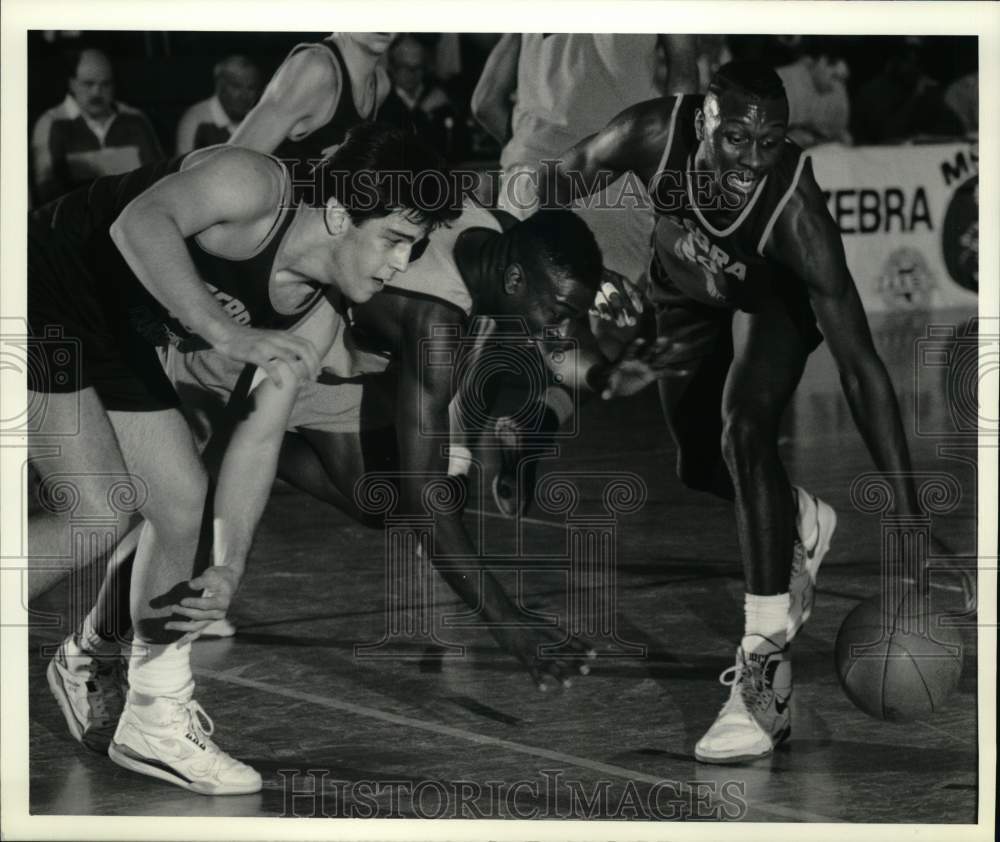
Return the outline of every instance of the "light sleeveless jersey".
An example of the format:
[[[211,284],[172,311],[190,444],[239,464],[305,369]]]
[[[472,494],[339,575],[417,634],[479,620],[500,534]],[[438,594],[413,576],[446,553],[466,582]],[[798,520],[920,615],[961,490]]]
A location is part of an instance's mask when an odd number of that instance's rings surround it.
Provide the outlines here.
[[[777,275],[775,264],[764,256],[765,248],[777,220],[810,164],[808,158],[796,144],[787,139],[776,165],[758,184],[738,215],[724,228],[715,227],[710,220],[711,212],[697,206],[697,174],[692,172],[698,145],[694,125],[695,113],[704,100],[699,96],[683,96],[667,102],[671,110],[668,138],[657,173],[650,185],[656,213],[653,257],[650,271],[652,300],[663,302],[680,294],[710,306],[753,312],[758,302],[772,293]]]
[[[560,153],[586,136],[603,128],[611,118],[629,106],[659,96],[654,84],[656,65],[656,34],[650,34],[574,33],[534,34],[522,34],[518,66],[517,97],[512,114],[512,138],[501,152],[501,167],[505,169],[517,161],[536,162],[543,157]]]

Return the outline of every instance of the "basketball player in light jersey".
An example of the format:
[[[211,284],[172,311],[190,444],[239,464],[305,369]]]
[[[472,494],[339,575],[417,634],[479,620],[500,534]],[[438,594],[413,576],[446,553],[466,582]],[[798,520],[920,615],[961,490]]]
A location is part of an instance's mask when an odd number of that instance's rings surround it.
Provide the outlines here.
[[[502,144],[499,206],[522,218],[533,210],[534,176],[543,161],[556,159],[566,148],[600,129],[625,107],[659,96],[657,45],[666,46],[668,93],[696,93],[698,76],[694,36],[682,35],[591,33],[515,33],[502,36],[488,59],[472,98],[472,111],[486,129]],[[593,231],[603,254],[606,276],[595,302],[595,314],[607,323],[593,326],[605,354],[612,359],[621,353],[625,344],[609,324],[628,325],[641,309],[640,297],[632,292],[648,266],[653,217],[648,202],[640,202],[643,185],[622,178],[601,191],[601,210],[578,206],[575,210]],[[509,516],[526,510],[532,494],[537,459],[531,459],[519,472],[521,434],[512,423],[503,419],[496,430],[505,446],[499,472],[492,482],[497,509]],[[547,392],[542,432],[553,433],[567,420],[574,406],[568,394],[554,387]]]
[[[379,62],[391,43],[395,33],[343,33],[337,32],[317,43],[296,46],[275,73],[257,104],[230,139],[229,144],[278,155],[281,159],[305,162],[296,171],[307,172],[308,162],[315,162],[331,152],[342,141],[347,130],[359,123],[371,121],[392,87],[387,74]]]
[[[733,666],[722,675],[732,690],[718,718],[694,749],[701,762],[729,763],[767,755],[789,734],[792,679],[787,645],[811,613],[817,569],[829,547],[836,519],[831,507],[790,483],[778,453],[778,425],[802,374],[808,356],[825,336],[837,365],[851,412],[877,467],[888,474],[901,512],[918,512],[907,446],[894,389],[875,349],[841,241],[807,157],[786,136],[788,105],[780,78],[764,64],[734,61],[718,70],[705,97],[682,96],[641,103],[619,114],[608,126],[570,149],[542,182],[542,205],[581,198],[573,192],[594,177],[607,183],[630,171],[641,177],[654,201],[656,224],[648,294],[655,307],[658,335],[686,340],[687,347],[673,358],[689,374],[660,380],[661,402],[678,451],[678,473],[687,486],[734,501],[746,582],[745,631]]]
[[[117,661],[118,641],[103,641],[91,623],[63,643],[48,669],[48,681],[73,735],[93,748],[102,748],[120,765],[203,794],[240,794],[259,790],[260,774],[221,751],[211,740],[212,724],[194,699],[189,649],[175,615],[227,606],[242,576],[242,560],[259,513],[246,505],[255,484],[270,489],[284,427],[300,380],[313,376],[338,330],[343,301],[364,302],[407,268],[411,248],[435,225],[457,215],[446,205],[430,210],[404,186],[438,163],[410,137],[377,126],[353,134],[315,178],[314,189],[296,196],[288,168],[276,159],[233,147],[213,147],[124,175],[105,178],[30,215],[29,250],[30,392],[46,397],[41,429],[30,437],[29,456],[52,505],[31,523],[31,558],[65,556],[67,518],[57,503],[66,495],[66,477],[73,477],[77,513],[108,510],[111,479],[127,485],[144,520],[132,577],[131,619],[136,635],[128,670],[130,691],[120,718],[95,703],[117,681],[101,668]],[[212,513],[214,565],[194,570],[204,536],[208,480],[173,389],[161,367],[155,347],[212,348],[226,358],[262,367],[249,414],[233,437],[222,463]],[[61,349],[43,338],[54,328],[79,345],[81,360],[76,372],[48,357]],[[383,181],[350,177],[391,172]],[[68,438],[63,432],[79,419],[79,431]],[[99,658],[110,642],[112,659]],[[300,324],[301,336],[286,332]]]

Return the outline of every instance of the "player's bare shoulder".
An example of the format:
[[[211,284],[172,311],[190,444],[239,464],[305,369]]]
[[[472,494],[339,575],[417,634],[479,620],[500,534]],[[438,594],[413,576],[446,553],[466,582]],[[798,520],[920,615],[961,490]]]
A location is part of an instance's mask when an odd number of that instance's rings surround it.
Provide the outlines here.
[[[312,44],[296,50],[281,65],[262,96],[287,108],[297,109],[304,116],[312,116],[328,109],[331,102],[339,98],[341,83],[341,72],[329,51],[321,44]]]
[[[621,112],[609,125],[605,131],[614,138],[614,146],[621,155],[621,162],[627,162],[625,169],[632,170],[647,181],[653,177],[671,132],[680,98],[671,96],[658,98],[638,103]]]

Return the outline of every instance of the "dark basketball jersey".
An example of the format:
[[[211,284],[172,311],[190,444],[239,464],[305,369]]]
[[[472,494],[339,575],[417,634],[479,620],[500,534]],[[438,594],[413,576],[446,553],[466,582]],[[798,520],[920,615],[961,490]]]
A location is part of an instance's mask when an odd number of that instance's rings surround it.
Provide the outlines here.
[[[319,42],[319,46],[329,51],[341,74],[341,93],[333,114],[328,122],[308,133],[290,137],[281,144],[274,154],[283,160],[293,162],[314,162],[324,157],[332,147],[341,143],[349,129],[360,123],[372,120],[374,116],[375,96],[372,97],[373,113],[367,117],[361,117],[354,103],[352,80],[349,70],[338,48],[330,37]],[[291,55],[304,49],[317,46],[313,44],[301,44],[292,49]],[[375,85],[375,77],[373,73],[371,84]]]
[[[705,208],[706,179],[715,179],[715,174],[693,172],[698,143],[694,126],[695,111],[704,102],[702,96],[681,96],[673,102],[668,138],[657,172],[650,186],[657,216],[653,237],[654,252],[650,272],[653,301],[664,301],[681,294],[709,306],[754,311],[756,303],[773,292],[777,268],[763,254],[774,225],[810,163],[799,147],[787,139],[776,166],[760,181],[738,215],[724,228],[715,227],[710,220],[715,214]]]
[[[175,344],[184,351],[210,347],[207,342],[188,331],[137,279],[111,238],[110,227],[131,201],[162,178],[180,170],[189,156],[203,153],[194,152],[119,175],[100,178],[87,187],[71,193],[29,215],[29,248],[43,248],[52,243],[75,257],[66,265],[81,268],[85,276],[68,279],[75,284],[88,286],[87,290],[113,322],[126,320],[153,345]],[[323,293],[318,289],[292,315],[278,312],[270,300],[270,283],[275,255],[294,216],[287,168],[283,167],[285,186],[283,199],[275,223],[250,258],[239,260],[221,257],[204,249],[193,235],[184,241],[199,274],[221,306],[238,324],[277,329],[292,327]]]

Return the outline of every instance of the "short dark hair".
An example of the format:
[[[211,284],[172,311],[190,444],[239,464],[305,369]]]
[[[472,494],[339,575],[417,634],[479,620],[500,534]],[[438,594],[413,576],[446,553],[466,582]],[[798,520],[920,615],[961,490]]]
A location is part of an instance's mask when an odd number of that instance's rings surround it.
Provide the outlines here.
[[[429,224],[432,229],[457,219],[461,212],[460,200],[442,159],[421,142],[413,133],[382,124],[364,123],[349,130],[342,144],[314,169],[311,184],[297,184],[301,195],[304,186],[313,188],[310,204],[321,205],[333,196],[343,205],[355,225],[401,211],[416,224]]]
[[[772,67],[758,61],[743,60],[730,62],[721,66],[712,77],[708,89],[708,93],[720,96],[725,93],[735,92],[752,99],[764,100],[777,99],[787,100],[787,96],[781,79]]]
[[[510,229],[506,234],[511,237],[513,258],[529,267],[529,285],[535,277],[556,277],[557,281],[573,280],[596,292],[601,283],[603,260],[601,251],[591,230],[581,218],[568,209],[542,209]],[[549,290],[529,287],[530,293],[536,297],[548,294]]]

